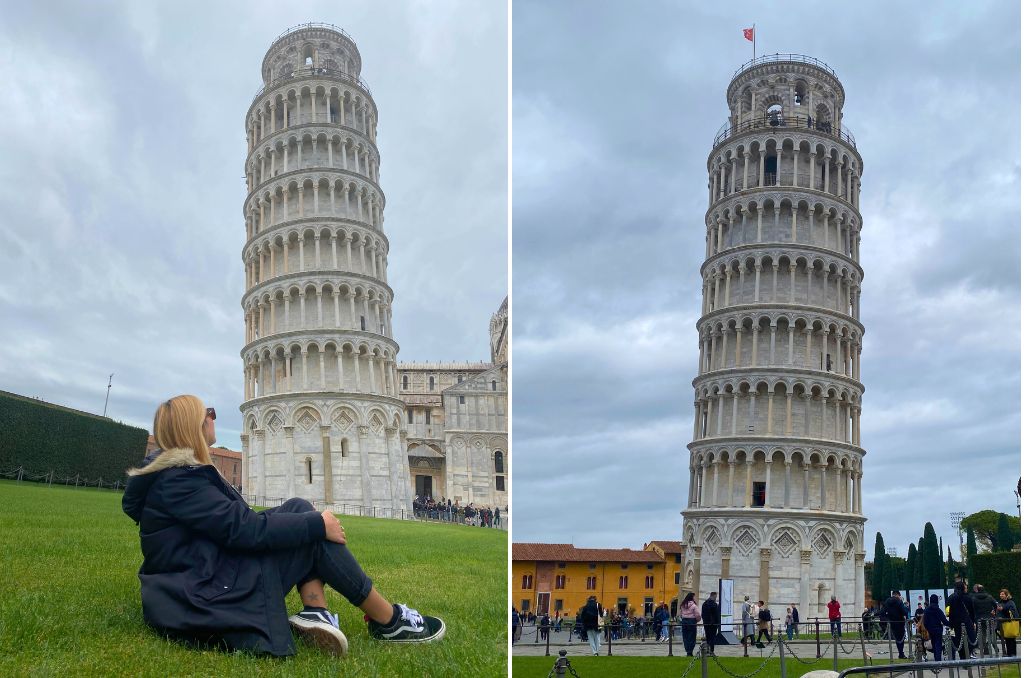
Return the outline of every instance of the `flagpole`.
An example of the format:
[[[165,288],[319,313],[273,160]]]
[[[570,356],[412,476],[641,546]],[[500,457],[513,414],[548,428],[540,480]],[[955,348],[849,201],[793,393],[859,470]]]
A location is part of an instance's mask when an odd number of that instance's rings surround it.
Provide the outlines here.
[[[755,23],[752,30],[753,40],[752,39],[753,47],[753,57],[752,64],[756,59],[756,23]]]

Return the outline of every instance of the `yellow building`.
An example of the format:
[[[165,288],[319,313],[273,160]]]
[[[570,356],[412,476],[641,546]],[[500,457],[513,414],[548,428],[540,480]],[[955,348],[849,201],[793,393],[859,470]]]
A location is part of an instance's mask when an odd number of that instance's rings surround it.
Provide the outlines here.
[[[666,601],[674,615],[677,604],[680,545],[676,542],[653,541],[642,550],[577,548],[571,544],[512,543],[512,602],[522,612],[574,615],[592,594],[605,609],[632,610],[638,614],[651,614],[656,605]]]

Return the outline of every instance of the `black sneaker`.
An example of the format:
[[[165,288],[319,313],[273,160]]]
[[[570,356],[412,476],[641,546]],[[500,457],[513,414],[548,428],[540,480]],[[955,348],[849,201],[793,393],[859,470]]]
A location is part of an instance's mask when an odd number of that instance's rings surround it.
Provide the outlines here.
[[[348,645],[347,638],[339,628],[338,617],[326,610],[320,611],[313,611],[305,610],[288,618],[289,623],[293,629],[310,642],[329,653],[338,656],[343,656],[347,655]]]
[[[398,618],[394,624],[387,626],[368,619],[368,630],[370,637],[385,641],[410,643],[435,641],[443,638],[446,629],[444,621],[436,617],[422,615],[415,610],[400,604],[396,606],[400,613]]]

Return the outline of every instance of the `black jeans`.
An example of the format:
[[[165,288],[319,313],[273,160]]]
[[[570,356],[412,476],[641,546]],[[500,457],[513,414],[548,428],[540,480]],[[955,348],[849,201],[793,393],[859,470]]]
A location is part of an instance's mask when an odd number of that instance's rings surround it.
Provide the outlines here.
[[[720,627],[719,625],[704,625],[706,641],[708,644],[710,653],[713,654],[714,652],[715,643]]]
[[[696,644],[697,632],[696,619],[684,618],[681,621],[682,638],[687,656],[692,656],[694,648]]]
[[[346,545],[323,540],[300,546],[296,549],[272,552],[277,562],[282,589],[285,593],[311,580],[320,579],[344,597],[354,606],[359,606],[367,599],[372,587],[372,581],[362,570]],[[294,498],[288,500],[278,507],[270,508],[266,512],[299,513],[317,510],[306,499]]]
[[[900,621],[898,622],[889,622],[889,629],[891,638],[895,641],[899,657],[904,659],[905,655],[904,649],[905,635],[905,622]]]
[[[769,628],[760,628],[755,642],[760,642],[762,636],[767,637],[768,642],[771,643],[772,641],[772,637],[768,629]]]

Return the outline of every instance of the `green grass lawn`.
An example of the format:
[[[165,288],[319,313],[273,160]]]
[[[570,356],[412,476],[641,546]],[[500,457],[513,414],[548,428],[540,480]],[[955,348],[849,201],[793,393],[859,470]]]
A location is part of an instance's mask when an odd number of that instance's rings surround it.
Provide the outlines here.
[[[438,643],[415,646],[389,645],[369,640],[361,612],[328,587],[328,603],[350,641],[349,656],[338,660],[298,641],[298,655],[283,659],[192,649],[166,640],[151,631],[143,622],[137,572],[142,560],[136,524],[120,511],[121,494],[113,491],[69,488],[0,481],[0,676],[95,675],[154,676],[187,675],[208,676],[321,675],[374,676],[504,676],[507,672],[507,532],[451,525],[341,516],[350,548],[381,592],[390,599],[446,619],[447,637]],[[294,589],[285,601],[290,614],[302,608]]]
[[[687,657],[666,657],[570,656],[571,665],[582,678],[619,678],[623,676],[650,678],[680,678],[692,660]],[[545,678],[552,668],[556,657],[537,657],[515,656],[512,660],[513,678]],[[761,658],[723,657],[718,659],[733,673],[743,676],[754,671],[764,662]],[[795,678],[815,669],[832,670],[832,659],[820,659],[812,665],[803,664],[792,658],[786,658],[787,678]],[[756,678],[781,678],[781,663],[777,657],[772,657]],[[709,662],[708,678],[731,678],[713,662]],[[1018,678],[1020,674],[1018,667],[1001,668],[1001,678]],[[686,678],[701,678],[700,660],[696,659]],[[862,665],[860,660],[839,659],[840,670]],[[987,671],[987,678],[1000,678],[994,668]],[[884,677],[889,674],[876,674]]]

